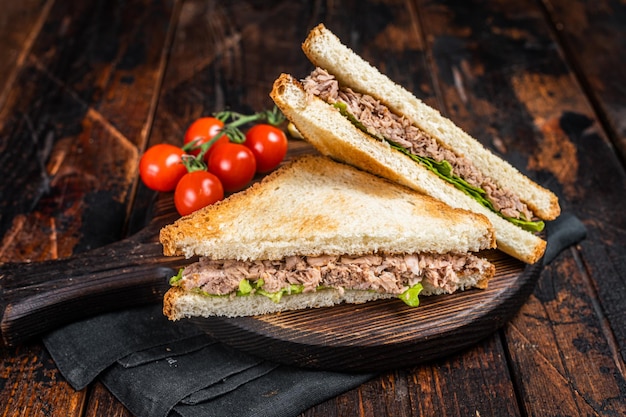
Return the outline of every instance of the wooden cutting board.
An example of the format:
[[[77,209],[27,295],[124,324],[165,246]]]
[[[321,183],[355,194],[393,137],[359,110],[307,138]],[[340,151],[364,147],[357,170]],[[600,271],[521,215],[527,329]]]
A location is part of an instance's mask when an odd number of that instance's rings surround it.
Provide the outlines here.
[[[410,308],[398,300],[386,300],[357,305],[345,305],[328,308],[287,312],[255,317],[228,319],[224,317],[192,320],[211,336],[231,346],[276,362],[313,368],[347,371],[373,371],[409,366],[450,354],[473,344],[497,330],[515,314],[532,291],[541,269],[540,264],[526,265],[498,251],[488,251],[483,254],[496,265],[496,275],[486,290],[473,290],[446,296],[422,297],[419,308]],[[177,257],[164,257],[158,238],[160,228],[178,218],[170,194],[161,194],[154,208],[154,216],[144,230],[122,241],[66,259],[36,263],[0,265],[0,328],[2,345],[13,346],[67,323],[105,312],[161,301],[170,277],[180,268],[193,261]],[[294,147],[290,152],[291,156],[307,152],[307,148]]]
[[[285,312],[255,317],[231,318],[195,318],[191,320],[211,336],[233,347],[275,362],[312,368],[339,371],[379,371],[410,366],[445,356],[463,349],[490,335],[507,322],[518,310],[533,290],[541,268],[540,264],[527,265],[498,251],[489,251],[482,254],[495,264],[497,272],[486,290],[471,290],[450,295],[422,297],[419,308],[410,308],[399,300],[383,300],[357,305],[343,305],[327,308]]]

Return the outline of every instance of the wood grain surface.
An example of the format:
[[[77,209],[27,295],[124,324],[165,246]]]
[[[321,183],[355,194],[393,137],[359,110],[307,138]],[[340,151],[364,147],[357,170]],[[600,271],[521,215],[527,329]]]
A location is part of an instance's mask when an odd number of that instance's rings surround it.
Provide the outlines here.
[[[181,257],[165,257],[157,236],[161,228],[179,217],[175,209],[172,194],[162,194],[154,204],[152,218],[142,230],[125,239],[65,258],[38,262],[7,262],[0,265],[0,340],[4,346],[16,346],[71,322],[107,312],[142,305],[161,302],[163,296],[169,287],[169,278],[175,275],[178,270],[194,260]]]
[[[230,318],[216,317],[190,319],[197,325],[218,340],[239,349],[274,362],[295,366],[343,372],[378,372],[413,366],[447,356],[470,347],[495,332],[513,317],[532,291],[541,270],[541,263],[527,265],[497,251],[489,251],[481,254],[495,265],[497,272],[486,290],[470,290],[449,295],[421,297],[419,307],[412,309],[399,300],[384,300],[355,305],[343,305],[327,308],[290,311],[253,317]]]
[[[626,222],[625,117],[626,4],[619,0],[580,1],[558,0],[448,0],[282,1],[134,0],[120,1],[0,0],[0,262],[41,262],[78,256],[128,238],[145,227],[158,197],[137,181],[137,160],[146,147],[159,142],[179,143],[191,119],[228,107],[241,111],[260,110],[272,105],[267,93],[280,71],[302,77],[311,69],[299,47],[309,29],[322,21],[356,51],[535,180],[558,193],[563,209],[577,215],[587,227],[587,239],[562,253],[542,270],[534,290],[520,309],[500,331],[457,353],[418,365],[385,371],[361,386],[307,410],[302,416],[621,416],[626,415]],[[99,381],[77,393],[65,382],[42,344],[35,340],[12,347],[0,347],[0,416],[131,416]],[[289,150],[294,153],[310,151],[296,140]]]

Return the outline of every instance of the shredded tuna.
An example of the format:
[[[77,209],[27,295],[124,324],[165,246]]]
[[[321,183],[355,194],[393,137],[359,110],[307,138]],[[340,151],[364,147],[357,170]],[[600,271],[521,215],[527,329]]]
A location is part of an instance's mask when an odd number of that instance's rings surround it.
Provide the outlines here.
[[[409,287],[420,282],[426,282],[432,286],[451,292],[456,288],[462,276],[485,271],[490,268],[489,262],[470,254],[439,254],[422,253],[418,254],[397,255],[375,254],[356,257],[344,256],[319,256],[315,257],[293,256],[280,261],[219,261],[203,258],[184,269],[181,284],[185,290],[200,289],[210,294],[223,295],[230,294],[236,291],[242,278],[254,282],[263,279],[262,289],[269,292],[276,292],[291,284],[304,285],[304,292],[313,292],[319,287],[329,287],[343,289],[371,290],[395,294],[400,294]]]
[[[316,68],[302,83],[308,94],[318,96],[323,100],[332,104],[339,102],[345,103],[350,113],[366,128],[369,133],[378,138],[383,137],[405,148],[415,155],[431,158],[439,162],[446,160],[451,164],[454,175],[458,176],[474,186],[485,190],[487,198],[497,211],[508,217],[530,220],[533,218],[533,214],[526,204],[521,201],[515,194],[498,186],[493,179],[485,177],[467,158],[456,155],[453,151],[442,146],[437,141],[404,118],[393,113],[384,105],[374,98],[366,94],[358,93],[349,88],[341,88],[334,76],[320,68]]]

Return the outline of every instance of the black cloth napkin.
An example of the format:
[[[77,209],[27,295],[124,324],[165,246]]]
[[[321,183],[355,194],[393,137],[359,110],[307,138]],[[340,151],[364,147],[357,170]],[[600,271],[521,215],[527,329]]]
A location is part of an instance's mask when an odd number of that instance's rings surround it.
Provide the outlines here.
[[[163,316],[160,304],[106,314],[68,325],[45,336],[43,341],[61,373],[75,389],[80,390],[97,378],[137,417],[179,416],[183,417],[210,416],[235,416],[294,417],[315,405],[360,385],[374,376],[373,374],[354,374],[309,370],[275,364],[232,349],[212,339],[192,324],[184,321],[172,323]],[[585,238],[585,226],[573,215],[564,213],[556,221],[548,223],[546,229],[548,244],[543,262],[547,265],[565,248]]]
[[[180,416],[186,417],[203,416],[268,416],[285,417],[296,416],[312,406],[362,384],[371,378],[373,374],[349,374],[308,370],[278,365],[235,350],[215,341],[190,323],[183,321],[173,323],[163,316],[160,305],[153,305],[103,315],[68,325],[45,336],[43,341],[61,373],[75,389],[80,390],[97,378],[134,414],[139,417]]]
[[[569,246],[574,245],[583,240],[586,236],[586,229],[583,223],[573,214],[568,212],[563,212],[558,218],[553,221],[547,222],[545,228],[547,243],[546,249],[542,261],[544,265],[547,265],[560,253]]]

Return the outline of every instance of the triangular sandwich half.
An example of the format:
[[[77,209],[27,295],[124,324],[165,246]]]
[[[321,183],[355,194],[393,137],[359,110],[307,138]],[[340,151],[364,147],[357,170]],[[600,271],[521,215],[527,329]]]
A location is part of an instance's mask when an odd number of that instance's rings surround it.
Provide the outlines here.
[[[498,249],[527,263],[535,263],[544,253],[546,242],[536,234],[543,228],[543,220],[552,220],[559,215],[560,209],[556,195],[532,181],[507,162],[490,151],[456,125],[384,75],[345,45],[322,24],[311,31],[303,45],[304,52],[316,69],[301,82],[284,73],[276,80],[271,96],[277,105],[303,136],[323,154],[399,183],[431,196],[451,206],[465,209],[487,216],[495,228]]]
[[[341,303],[360,303],[376,299],[398,297],[410,305],[416,305],[419,291],[423,295],[450,293],[474,287],[485,288],[495,269],[491,263],[471,253],[494,247],[495,239],[491,224],[484,216],[449,207],[438,201],[391,182],[321,156],[306,155],[290,162],[248,189],[178,220],[162,229],[160,235],[165,255],[201,256],[200,260],[184,269],[174,278],[164,300],[164,314],[173,320],[193,316],[249,316],[288,310],[330,306]]]

